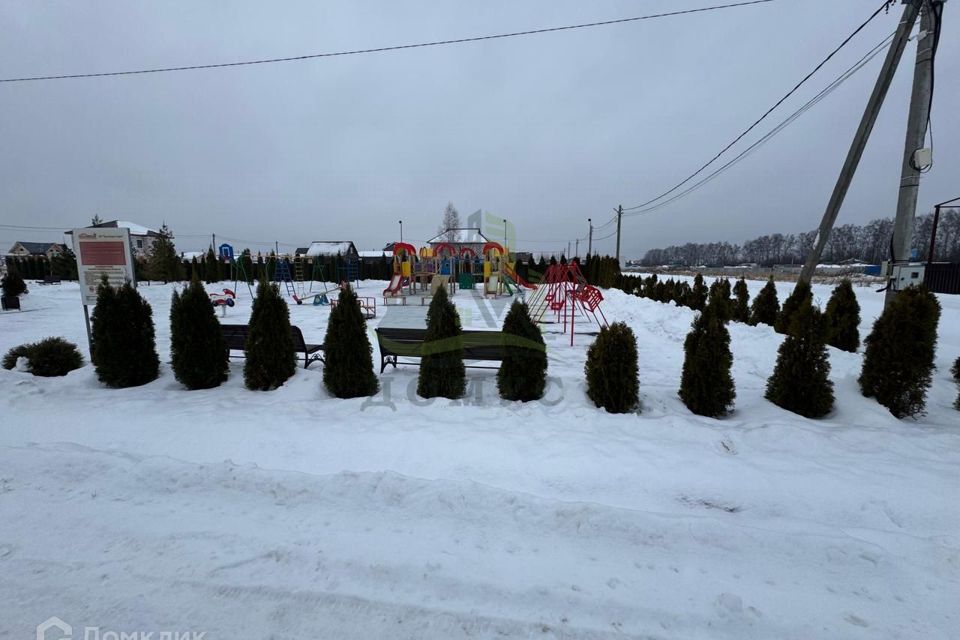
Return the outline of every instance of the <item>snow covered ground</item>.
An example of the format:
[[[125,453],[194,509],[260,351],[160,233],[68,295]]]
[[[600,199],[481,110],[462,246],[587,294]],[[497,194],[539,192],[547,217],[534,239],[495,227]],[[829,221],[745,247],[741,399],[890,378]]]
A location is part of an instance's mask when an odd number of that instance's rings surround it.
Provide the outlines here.
[[[322,388],[322,363],[298,372],[283,388],[266,394],[244,390],[239,360],[223,388],[184,392],[164,364],[160,379],[139,389],[111,390],[99,386],[89,365],[60,380],[0,369],[0,638],[35,637],[35,625],[54,615],[73,625],[75,639],[89,626],[105,632],[206,632],[206,638],[797,638],[955,638],[960,636],[960,415],[950,407],[956,394],[948,366],[960,353],[960,298],[944,296],[935,379],[925,418],[899,421],[856,390],[861,355],[830,351],[838,406],[827,420],[809,421],[774,407],[761,397],[781,338],[768,328],[731,324],[737,397],[735,413],[720,421],[690,415],[676,396],[691,311],[608,291],[604,309],[609,320],[625,320],[638,335],[643,409],[639,415],[608,416],[585,398],[582,369],[589,337],[547,336],[551,381],[545,401],[526,404],[500,402],[492,370],[467,370],[471,386],[465,401],[423,401],[414,395],[417,367],[387,369],[377,398],[343,401],[330,398]],[[86,346],[78,289],[31,285],[22,313],[0,314],[0,350],[55,334]],[[140,288],[153,305],[162,360],[168,360],[170,286]],[[494,327],[505,309],[457,292],[466,326]],[[291,316],[309,341],[322,341],[328,308],[291,305]],[[865,335],[882,306],[882,294],[858,288]],[[424,309],[381,310],[375,323],[410,323]],[[239,305],[228,312],[228,321],[245,321],[251,307],[243,286]],[[360,295],[377,295],[386,283],[364,282]],[[830,288],[815,285],[815,296],[825,305]],[[791,286],[779,284],[781,301]]]

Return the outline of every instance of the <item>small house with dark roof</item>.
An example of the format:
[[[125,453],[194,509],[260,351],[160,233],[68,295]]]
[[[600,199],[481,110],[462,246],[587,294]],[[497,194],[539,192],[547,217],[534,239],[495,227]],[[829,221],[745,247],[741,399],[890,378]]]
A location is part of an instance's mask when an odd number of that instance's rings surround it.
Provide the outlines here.
[[[67,247],[60,243],[17,241],[6,254],[11,257],[43,257],[50,259],[62,254],[66,251]]]

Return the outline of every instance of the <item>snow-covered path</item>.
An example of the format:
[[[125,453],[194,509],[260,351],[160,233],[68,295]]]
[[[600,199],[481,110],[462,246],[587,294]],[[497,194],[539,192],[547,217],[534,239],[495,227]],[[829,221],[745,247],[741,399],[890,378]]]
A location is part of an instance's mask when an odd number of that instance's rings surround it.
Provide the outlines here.
[[[951,638],[960,634],[955,605],[960,599],[960,415],[950,407],[956,392],[946,368],[960,352],[960,300],[945,297],[937,371],[927,417],[899,422],[856,390],[860,356],[831,351],[838,409],[825,421],[809,421],[780,410],[761,398],[781,338],[767,328],[731,325],[738,399],[735,414],[720,422],[692,416],[675,397],[691,311],[607,291],[606,317],[629,322],[638,336],[644,409],[640,415],[611,416],[593,409],[583,394],[582,371],[587,335],[570,348],[562,335],[548,336],[551,382],[546,401],[525,405],[499,402],[492,371],[467,370],[472,386],[467,401],[426,403],[411,394],[416,368],[385,371],[382,392],[372,400],[331,400],[321,388],[322,365],[302,371],[276,393],[252,393],[242,388],[241,365],[234,363],[226,386],[212,391],[183,392],[165,366],[161,379],[138,389],[102,390],[88,366],[58,381],[0,370],[0,637],[33,637],[35,625],[54,614],[74,625],[121,631],[207,631],[206,637],[345,638],[565,637],[720,638]],[[58,288],[33,287],[22,314],[0,315],[0,349],[55,333],[85,344],[77,288]],[[168,350],[169,287],[142,288],[154,306],[161,356]],[[308,339],[322,337],[327,310],[304,306],[290,309]],[[880,306],[879,294],[859,289],[866,333]],[[481,327],[484,311],[459,292],[464,317]],[[235,321],[250,311],[244,303],[232,312]]]

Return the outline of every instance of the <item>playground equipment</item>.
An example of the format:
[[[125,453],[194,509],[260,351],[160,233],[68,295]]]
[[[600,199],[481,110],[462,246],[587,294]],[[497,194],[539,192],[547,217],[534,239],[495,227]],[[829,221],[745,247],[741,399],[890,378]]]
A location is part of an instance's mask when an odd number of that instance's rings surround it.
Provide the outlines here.
[[[603,297],[599,289],[588,284],[576,261],[564,264],[554,263],[549,266],[544,277],[544,283],[538,287],[532,296],[529,305],[531,317],[536,323],[545,323],[544,317],[549,310],[556,314],[555,323],[563,322],[563,333],[566,333],[569,324],[570,340],[571,347],[574,343],[575,321],[578,316],[594,322],[599,326],[607,326],[607,321],[600,307]]]
[[[417,252],[413,245],[398,242],[393,245],[393,274],[389,286],[382,291],[385,301],[389,297],[406,296],[403,290],[405,286],[408,293],[412,294],[414,290],[414,280],[413,276]]]
[[[525,300],[524,289],[536,290],[537,286],[528,282],[517,274],[514,268],[510,263],[505,261],[501,266],[501,271],[504,279],[504,283],[508,288],[508,292],[511,286],[520,294],[521,300]]]
[[[357,301],[360,307],[362,315],[367,319],[371,319],[377,317],[377,310],[376,299],[372,297],[358,297]],[[339,304],[339,297],[330,301],[331,310]]]
[[[484,245],[482,252],[484,257],[483,270],[484,285],[483,290],[484,297],[494,297],[503,293],[504,286],[501,274],[501,266],[505,259],[505,252],[503,248],[499,243],[493,242],[489,242]]]
[[[225,262],[229,265],[230,273],[228,279],[234,279],[234,284],[233,291],[237,290],[241,276],[248,288],[248,292],[252,300],[254,296],[250,281],[246,273],[243,265],[243,261],[236,261],[234,251],[231,245],[225,243],[218,246],[218,259]]]
[[[360,264],[359,260],[353,259],[345,259],[344,263],[339,266],[338,272],[339,280],[342,282],[353,282],[359,289],[359,280]]]
[[[224,288],[221,293],[208,293],[212,306],[215,308],[219,307],[221,310],[221,315],[225,317],[227,307],[233,307],[235,304],[236,295],[234,291],[230,289]]]
[[[282,258],[278,256],[275,258],[276,262],[273,281],[278,283],[282,282],[286,289],[287,294],[296,299],[296,290],[291,275],[290,264],[287,258]]]

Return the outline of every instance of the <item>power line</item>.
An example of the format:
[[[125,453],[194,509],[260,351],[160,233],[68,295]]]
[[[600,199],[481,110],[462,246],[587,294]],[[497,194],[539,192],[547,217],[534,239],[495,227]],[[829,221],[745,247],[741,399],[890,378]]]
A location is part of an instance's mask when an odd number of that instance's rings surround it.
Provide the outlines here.
[[[654,198],[634,206],[625,208],[625,211],[632,211],[646,207],[672,193],[701,173],[716,161],[727,151],[754,129],[813,76],[837,53],[842,49],[861,31],[882,12],[886,10],[889,4],[889,0],[885,0],[881,6],[865,21],[850,34],[802,79],[759,118],[707,162],[683,180]]]
[[[720,174],[739,162],[759,147],[768,141],[825,98],[878,55],[895,35],[891,33],[853,65],[832,81],[827,87],[781,122],[775,127],[732,159],[708,175],[669,199],[657,203],[642,209],[632,211],[629,215],[638,215],[656,210],[668,205],[681,198],[711,181]]]
[[[30,76],[0,79],[0,83],[9,83],[120,76],[186,71],[257,65],[366,54],[469,43],[488,40],[501,39],[605,26],[719,10],[767,3],[775,0],[748,0],[748,1],[625,18],[530,30],[410,44],[312,54],[297,56],[219,63],[94,73],[83,73],[60,75]]]

